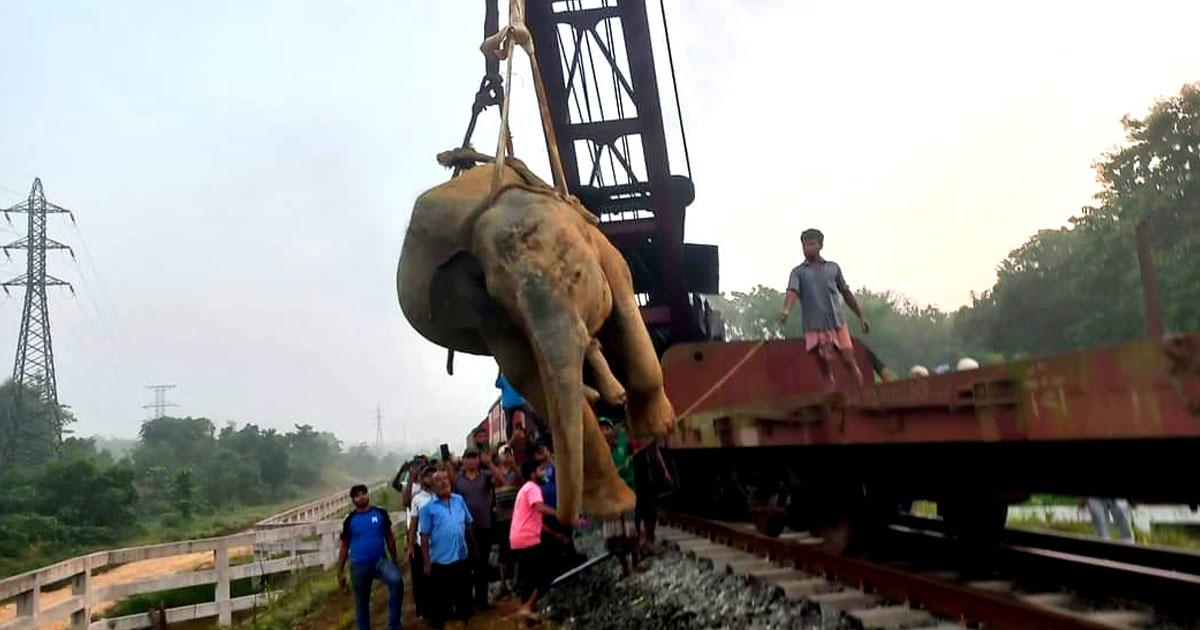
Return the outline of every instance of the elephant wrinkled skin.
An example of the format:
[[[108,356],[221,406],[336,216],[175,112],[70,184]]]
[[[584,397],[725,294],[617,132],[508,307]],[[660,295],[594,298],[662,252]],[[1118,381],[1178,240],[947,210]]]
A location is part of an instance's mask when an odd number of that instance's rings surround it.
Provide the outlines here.
[[[400,258],[396,281],[400,304],[407,319],[422,336],[452,351],[492,355],[513,386],[542,412],[549,424],[557,456],[558,516],[563,523],[574,524],[581,510],[604,519],[632,509],[634,496],[617,475],[588,398],[599,396],[614,404],[624,404],[634,435],[661,436],[670,429],[675,415],[663,389],[661,369],[636,303],[629,268],[619,252],[581,210],[531,178],[526,169],[505,168],[500,192],[488,206],[494,167],[489,164],[475,167],[421,195],[416,202]],[[604,357],[617,360],[626,383],[616,381]]]

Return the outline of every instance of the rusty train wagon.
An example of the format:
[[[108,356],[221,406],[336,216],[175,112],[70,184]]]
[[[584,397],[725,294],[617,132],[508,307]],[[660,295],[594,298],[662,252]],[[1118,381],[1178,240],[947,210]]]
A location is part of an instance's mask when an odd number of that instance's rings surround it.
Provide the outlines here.
[[[1188,334],[1069,354],[1036,358],[972,370],[822,393],[814,359],[804,352],[803,340],[769,342],[681,422],[667,440],[681,483],[678,500],[691,507],[707,506],[711,516],[754,519],[760,530],[775,534],[784,526],[815,530],[841,545],[902,513],[914,499],[933,500],[948,528],[958,535],[992,536],[1003,527],[1007,505],[1036,492],[1127,498],[1140,501],[1198,504],[1200,497],[1193,458],[1200,450],[1200,335]],[[679,410],[688,408],[748,353],[750,343],[688,343],[674,346],[662,357],[668,395]],[[857,357],[864,373],[869,374],[870,361],[860,346]]]

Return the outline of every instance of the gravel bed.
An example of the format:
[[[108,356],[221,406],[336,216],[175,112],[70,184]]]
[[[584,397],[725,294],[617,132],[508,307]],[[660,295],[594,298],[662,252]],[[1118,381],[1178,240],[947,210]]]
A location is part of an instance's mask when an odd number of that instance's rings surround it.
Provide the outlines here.
[[[686,556],[674,548],[659,544],[655,554],[642,562],[641,571],[622,580],[619,563],[614,559],[604,562],[568,583],[555,588],[542,601],[543,613],[570,630],[701,630],[732,629],[763,630],[832,630],[839,627],[839,619],[835,616],[823,619],[820,614],[805,610],[801,603],[787,601],[778,590],[751,583],[743,578],[715,573],[710,563]]]

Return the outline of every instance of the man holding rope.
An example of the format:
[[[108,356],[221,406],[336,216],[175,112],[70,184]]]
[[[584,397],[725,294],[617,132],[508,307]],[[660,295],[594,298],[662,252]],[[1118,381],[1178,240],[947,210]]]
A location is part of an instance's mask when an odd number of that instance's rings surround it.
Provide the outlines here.
[[[801,304],[806,350],[816,354],[823,384],[830,391],[836,386],[829,364],[834,355],[840,358],[846,370],[853,374],[859,387],[864,384],[864,378],[855,360],[850,332],[841,312],[839,294],[860,320],[864,335],[869,332],[870,324],[864,316],[837,263],[825,260],[820,254],[823,247],[823,234],[817,229],[807,229],[800,235],[805,261],[791,271],[782,313],[780,319],[781,324],[787,321],[790,312],[798,299]]]

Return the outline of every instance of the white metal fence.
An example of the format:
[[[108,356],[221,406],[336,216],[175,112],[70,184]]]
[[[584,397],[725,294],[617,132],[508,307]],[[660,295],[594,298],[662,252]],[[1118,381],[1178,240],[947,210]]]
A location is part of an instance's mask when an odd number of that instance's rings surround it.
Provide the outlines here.
[[[56,626],[68,619],[70,630],[130,630],[151,627],[153,622],[150,612],[91,621],[92,607],[97,604],[134,595],[207,584],[216,584],[214,601],[165,610],[168,623],[215,617],[222,626],[231,625],[233,613],[267,604],[274,593],[261,593],[239,597],[230,597],[231,581],[320,566],[329,568],[336,562],[340,529],[340,517],[350,507],[347,493],[343,491],[292,509],[260,522],[252,531],[226,536],[104,551],[77,557],[0,581],[0,604],[15,600],[16,616],[6,621],[0,621],[0,630],[29,630]],[[198,553],[212,553],[212,569],[185,570],[162,576],[98,585],[94,577],[97,571],[126,563]],[[69,585],[71,595],[46,606],[42,606],[43,587],[58,583]],[[231,552],[247,549],[254,555],[249,563],[230,565]],[[402,514],[396,514],[393,522],[405,522]]]

